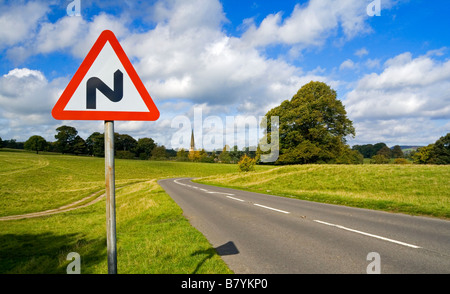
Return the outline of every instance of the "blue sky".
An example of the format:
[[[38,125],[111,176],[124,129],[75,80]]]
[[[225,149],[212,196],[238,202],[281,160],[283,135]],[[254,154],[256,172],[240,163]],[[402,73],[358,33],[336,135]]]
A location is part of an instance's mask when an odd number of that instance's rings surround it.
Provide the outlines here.
[[[380,0],[381,16],[368,16],[366,10],[371,0],[285,0],[281,1],[253,0],[246,1],[226,0],[81,1],[81,16],[68,16],[65,9],[71,1],[0,1],[0,138],[23,141],[32,135],[40,135],[54,142],[55,129],[62,124],[75,126],[84,139],[95,131],[103,131],[102,122],[58,121],[51,118],[51,109],[102,30],[109,29],[115,33],[161,112],[161,118],[155,122],[116,122],[116,131],[138,137],[150,137],[169,148],[176,129],[173,125],[175,117],[184,116],[193,121],[194,108],[201,108],[203,117],[218,116],[225,122],[225,116],[260,116],[294,95],[301,86],[312,80],[323,81],[336,90],[356,128],[356,136],[347,140],[351,145],[384,142],[390,145],[428,145],[450,131],[450,35],[448,31],[450,6],[446,0]],[[246,144],[237,138],[239,145]]]

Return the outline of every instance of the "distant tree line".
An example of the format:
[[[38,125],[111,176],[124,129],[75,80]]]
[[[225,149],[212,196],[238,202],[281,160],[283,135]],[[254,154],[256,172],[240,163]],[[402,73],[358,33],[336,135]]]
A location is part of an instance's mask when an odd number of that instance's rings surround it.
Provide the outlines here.
[[[254,159],[256,156],[256,151],[250,151],[248,147],[240,151],[236,145],[232,148],[225,146],[222,151],[215,151],[207,152],[204,149],[190,152],[183,149],[176,151],[157,144],[152,138],[140,138],[137,140],[127,134],[114,133],[114,140],[115,158],[121,159],[162,160],[170,160],[200,162],[211,163],[238,163],[241,158],[245,156]],[[57,128],[54,142],[48,142],[42,136],[34,135],[29,138],[26,142],[16,142],[15,139],[2,141],[0,137],[0,148],[23,149],[29,150],[38,153],[43,151],[50,152],[56,152],[64,154],[85,155],[99,157],[104,157],[104,134],[99,132],[94,132],[85,140],[79,135],[75,127],[63,125]]]
[[[393,146],[393,148],[389,148],[385,143],[358,145],[353,146],[352,149],[361,153],[366,158],[371,158],[370,163],[381,164],[390,163],[390,159],[394,159],[394,163],[409,163],[405,160],[408,159],[417,164],[450,164],[450,132],[447,135],[440,138],[434,143],[427,146],[420,147],[416,150],[412,150],[408,152],[403,152],[401,146],[397,145]]]
[[[257,155],[257,151],[250,151],[250,147],[246,147],[242,150],[238,150],[238,146],[233,146],[233,148],[229,148],[226,144],[222,151],[218,151],[214,150],[210,152],[205,151],[204,149],[193,151],[188,151],[182,148],[177,151],[176,156],[176,160],[179,161],[206,162],[204,163],[225,163],[230,164],[237,163],[245,156],[256,160]]]
[[[357,151],[365,158],[370,158],[370,163],[379,164],[389,163],[391,158],[395,159],[395,163],[407,163],[407,161],[400,159],[405,159],[405,155],[400,145],[396,145],[392,148],[390,148],[384,143],[380,142],[375,144],[355,145],[351,148],[356,151]]]
[[[100,157],[104,157],[104,134],[97,132],[92,133],[85,141],[79,134],[75,127],[64,125],[56,129],[57,133],[55,136],[56,141],[52,142],[46,141],[42,136],[34,135],[29,138],[26,142],[17,142],[13,139],[9,140],[2,140],[0,137],[0,148],[24,149],[33,151],[37,153],[42,151],[53,152],[58,152],[63,154],[86,155]],[[176,156],[176,152],[172,150],[168,150],[163,146],[158,146],[152,138],[141,138],[136,140],[131,136],[127,134],[123,134],[115,133],[114,140],[116,158],[124,158],[131,159],[135,158],[144,159],[165,159]]]

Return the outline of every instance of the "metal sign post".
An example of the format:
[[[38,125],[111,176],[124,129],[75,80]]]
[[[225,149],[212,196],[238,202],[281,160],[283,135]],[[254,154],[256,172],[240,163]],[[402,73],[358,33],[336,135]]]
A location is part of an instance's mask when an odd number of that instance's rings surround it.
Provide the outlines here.
[[[106,194],[106,214],[107,236],[107,248],[108,270],[108,274],[117,274],[117,257],[116,234],[115,200],[115,174],[114,151],[114,121],[105,121],[105,161],[105,172]]]

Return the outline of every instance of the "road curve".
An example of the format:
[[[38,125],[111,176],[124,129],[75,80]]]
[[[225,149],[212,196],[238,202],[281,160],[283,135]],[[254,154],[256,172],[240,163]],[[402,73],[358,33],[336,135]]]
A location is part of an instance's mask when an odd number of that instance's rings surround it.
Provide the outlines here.
[[[426,274],[439,273],[450,273],[450,222],[438,219],[412,216],[312,202],[192,183],[190,177],[180,179],[165,179],[158,182],[182,209],[191,224],[204,234],[231,269],[237,274],[354,273],[399,273],[403,274],[416,273]]]

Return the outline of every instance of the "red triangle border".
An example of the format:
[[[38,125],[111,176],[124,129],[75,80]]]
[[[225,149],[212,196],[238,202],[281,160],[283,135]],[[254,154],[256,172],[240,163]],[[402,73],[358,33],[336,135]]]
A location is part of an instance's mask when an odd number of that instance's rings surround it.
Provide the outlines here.
[[[155,121],[159,118],[160,114],[150,95],[138,75],[120,44],[113,32],[109,30],[105,30],[100,35],[64,91],[52,110],[52,116],[58,120],[86,120],[131,121]],[[109,42],[144,102],[149,111],[144,112],[94,111],[75,111],[63,110],[66,106],[79,86],[85,76],[103,48],[107,41]]]

